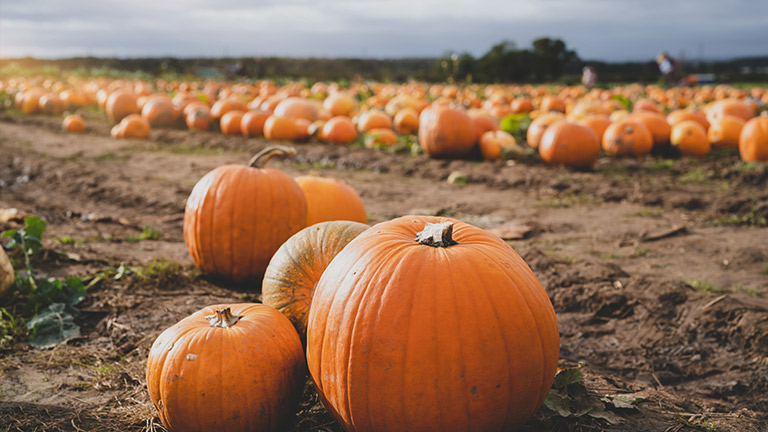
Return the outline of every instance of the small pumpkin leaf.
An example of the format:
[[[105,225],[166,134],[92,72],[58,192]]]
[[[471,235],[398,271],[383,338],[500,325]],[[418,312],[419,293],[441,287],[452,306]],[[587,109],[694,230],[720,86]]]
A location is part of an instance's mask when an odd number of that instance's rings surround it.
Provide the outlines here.
[[[74,322],[74,317],[66,310],[68,306],[63,303],[53,303],[39,313],[28,322],[27,326],[31,331],[30,344],[33,348],[44,349],[51,348],[72,338],[80,337],[80,329]]]
[[[632,395],[628,394],[619,394],[615,395],[607,395],[600,400],[611,405],[616,408],[623,409],[638,409],[634,404],[643,400],[642,398],[638,398]]]
[[[584,378],[580,368],[573,368],[569,369],[560,369],[556,374],[554,382],[553,387],[558,389],[562,389],[566,387],[571,384],[582,382]]]
[[[549,409],[562,417],[568,417],[572,415],[569,404],[568,400],[562,396],[556,391],[552,390],[544,401],[544,405]]]

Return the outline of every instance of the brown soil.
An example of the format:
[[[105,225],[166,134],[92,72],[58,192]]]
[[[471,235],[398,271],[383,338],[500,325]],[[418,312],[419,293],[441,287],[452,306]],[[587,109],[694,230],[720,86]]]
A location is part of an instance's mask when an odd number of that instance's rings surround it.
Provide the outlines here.
[[[601,159],[592,171],[580,172],[529,163],[430,160],[423,156],[397,155],[355,147],[338,147],[312,143],[297,145],[300,155],[290,162],[270,162],[294,176],[313,170],[348,181],[361,193],[372,224],[408,213],[448,215],[485,228],[523,237],[509,240],[541,279],[557,311],[561,335],[561,367],[582,366],[586,387],[594,397],[629,393],[642,399],[629,409],[609,408],[621,421],[615,425],[589,416],[563,418],[543,408],[523,430],[682,431],[686,430],[761,431],[768,425],[768,295],[768,166],[741,164],[735,154],[719,154],[703,159]],[[91,115],[89,132],[78,136],[61,133],[59,119],[0,114],[0,208],[13,208],[47,220],[46,252],[34,263],[54,276],[75,275],[84,277],[123,265],[138,272],[116,280],[112,275],[91,286],[78,321],[83,337],[51,350],[35,350],[19,342],[0,353],[0,424],[3,430],[162,430],[147,395],[144,379],[147,350],[162,330],[203,306],[221,301],[258,301],[257,286],[232,286],[208,279],[194,270],[182,237],[184,203],[195,182],[209,170],[226,163],[242,163],[267,145],[267,141],[177,130],[155,130],[148,141],[111,140],[107,123]],[[340,430],[319,403],[309,383],[291,431]],[[146,225],[163,234],[160,240],[131,241]],[[454,170],[465,173],[469,184],[462,186],[445,182]],[[67,245],[55,240],[67,235],[76,241]],[[0,226],[0,230],[19,227],[15,220]]]

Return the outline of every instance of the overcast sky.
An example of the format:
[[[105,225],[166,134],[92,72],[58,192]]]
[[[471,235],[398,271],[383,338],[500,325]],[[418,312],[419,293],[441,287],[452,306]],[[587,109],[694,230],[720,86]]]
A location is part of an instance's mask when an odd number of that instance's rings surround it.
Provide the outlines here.
[[[714,59],[768,55],[768,0],[479,0],[472,2],[444,0],[193,0],[182,2],[159,0],[0,0],[0,57],[28,56],[54,58],[89,55],[126,57],[147,56],[208,57],[235,56],[348,57],[435,57],[450,51],[465,52],[480,56],[494,44],[504,40],[514,41],[518,47],[527,47],[538,37],[560,38],[583,59],[615,61],[628,60],[651,60],[662,50],[694,60],[699,58]]]

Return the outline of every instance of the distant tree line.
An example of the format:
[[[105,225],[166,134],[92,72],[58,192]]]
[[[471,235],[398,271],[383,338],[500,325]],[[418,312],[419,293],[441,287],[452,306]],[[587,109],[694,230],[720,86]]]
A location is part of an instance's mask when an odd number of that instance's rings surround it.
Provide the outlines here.
[[[306,79],[310,81],[352,80],[361,79],[398,82],[413,80],[433,82],[451,81],[460,82],[498,83],[529,82],[533,83],[554,82],[573,84],[580,82],[582,67],[588,64],[594,67],[598,74],[598,84],[634,82],[653,83],[658,81],[660,74],[654,59],[643,62],[610,62],[581,60],[561,39],[537,38],[530,47],[520,48],[512,41],[503,41],[494,45],[484,54],[477,58],[468,53],[448,53],[438,58],[404,58],[398,59],[249,57],[229,58],[184,58],[162,57],[140,58],[107,58],[85,57],[52,60],[28,58],[0,59],[0,72],[16,67],[27,70],[44,68],[48,71],[73,71],[86,75],[106,75],[124,72],[157,76],[177,76],[225,79],[254,79],[273,78]],[[701,62],[683,62],[684,74],[714,73],[718,82],[741,81],[768,82],[768,56],[723,61]]]

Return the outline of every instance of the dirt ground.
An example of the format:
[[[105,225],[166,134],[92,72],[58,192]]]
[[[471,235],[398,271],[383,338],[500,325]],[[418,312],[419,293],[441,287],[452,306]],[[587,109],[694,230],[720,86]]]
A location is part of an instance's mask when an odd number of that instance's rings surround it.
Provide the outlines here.
[[[556,308],[561,334],[561,367],[581,367],[586,388],[594,400],[629,394],[635,402],[625,409],[605,402],[605,409],[619,419],[613,423],[587,415],[564,417],[543,407],[524,431],[768,431],[768,196],[768,166],[742,164],[736,155],[719,153],[701,160],[655,157],[642,160],[602,158],[591,172],[580,172],[527,163],[431,160],[420,156],[312,143],[296,145],[300,154],[292,160],[269,163],[295,176],[312,171],[349,181],[361,194],[372,224],[402,215],[415,213],[451,216],[498,233],[526,260],[542,282]],[[79,319],[82,336],[52,350],[35,350],[20,342],[0,352],[0,431],[163,430],[149,401],[144,376],[148,349],[162,330],[203,306],[220,302],[259,301],[257,286],[230,286],[195,272],[182,238],[184,203],[195,182],[212,168],[227,163],[243,163],[269,143],[263,140],[175,130],[156,130],[147,141],[111,140],[107,122],[91,117],[89,132],[77,137],[60,132],[60,119],[0,113],[0,207],[42,217],[48,224],[43,253],[34,263],[52,275],[102,276],[89,289]],[[291,431],[340,431],[319,403],[309,384]],[[159,240],[135,240],[146,226],[163,235]],[[467,185],[449,184],[446,179],[455,170],[466,174]],[[0,229],[18,228],[17,221],[8,221]]]

